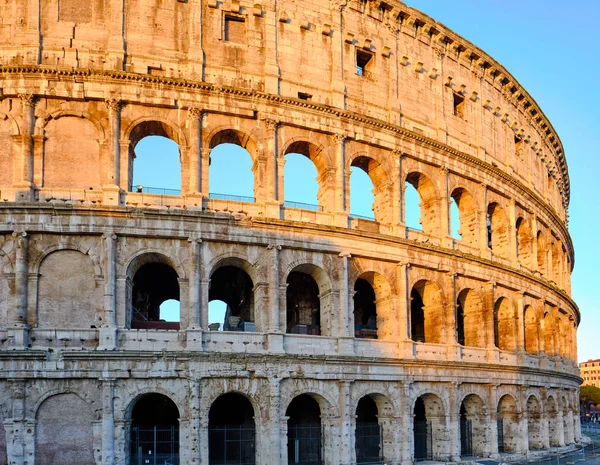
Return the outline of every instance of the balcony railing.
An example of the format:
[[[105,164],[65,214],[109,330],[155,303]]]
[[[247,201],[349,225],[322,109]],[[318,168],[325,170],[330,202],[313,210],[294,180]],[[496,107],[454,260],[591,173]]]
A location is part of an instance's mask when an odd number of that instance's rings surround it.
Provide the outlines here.
[[[181,190],[175,189],[160,188],[156,187],[150,187],[141,185],[137,185],[133,187],[132,192],[150,194],[160,195],[181,196]]]
[[[323,207],[318,205],[306,203],[291,201],[284,201],[284,207],[302,209],[316,211],[321,212],[323,211]]]
[[[209,199],[219,200],[232,201],[250,203],[255,203],[255,197],[245,196],[233,195],[217,193],[209,193]]]

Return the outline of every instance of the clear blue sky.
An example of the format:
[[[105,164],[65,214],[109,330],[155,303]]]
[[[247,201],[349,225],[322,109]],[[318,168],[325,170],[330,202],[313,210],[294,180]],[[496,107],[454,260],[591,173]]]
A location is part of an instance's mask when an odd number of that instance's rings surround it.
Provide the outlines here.
[[[579,359],[600,358],[600,344],[594,341],[600,331],[599,278],[600,250],[595,241],[600,232],[600,207],[596,204],[600,183],[597,173],[600,166],[597,150],[600,145],[600,89],[600,53],[596,47],[600,18],[600,0],[575,0],[567,3],[556,0],[466,0],[450,3],[439,0],[410,0],[409,4],[450,28],[485,51],[507,68],[538,103],[557,131],[564,145],[571,179],[570,230],[576,249],[575,269],[572,276],[573,296],[581,310],[582,320],[578,333]],[[250,162],[244,153],[219,147],[212,152],[211,177],[210,192],[252,196]],[[316,204],[316,187],[314,167],[303,157],[289,157],[285,171],[313,170],[311,174],[294,185],[286,178],[285,199]],[[372,200],[368,178],[359,171],[351,176],[351,192],[361,193],[350,198],[353,213],[370,216]],[[177,188],[178,170],[175,145],[172,157],[176,175],[171,180],[165,170],[136,171],[135,184],[157,187]],[[167,146],[158,145],[159,140],[142,140],[136,150],[140,154],[145,143],[153,146],[151,151],[162,157],[168,156]],[[416,226],[416,218],[408,219],[409,225]]]

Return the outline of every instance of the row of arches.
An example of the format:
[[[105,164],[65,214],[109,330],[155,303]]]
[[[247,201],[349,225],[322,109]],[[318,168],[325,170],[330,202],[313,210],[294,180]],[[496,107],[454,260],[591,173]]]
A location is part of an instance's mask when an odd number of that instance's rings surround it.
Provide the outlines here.
[[[320,210],[328,213],[363,216],[394,230],[401,225],[422,231],[427,235],[440,238],[452,238],[464,247],[485,252],[491,248],[494,256],[517,260],[523,267],[540,272],[566,289],[571,265],[567,248],[554,232],[533,224],[529,214],[519,207],[510,206],[506,199],[490,192],[489,199],[475,192],[479,187],[455,173],[437,169],[406,156],[362,146],[351,140],[320,134],[303,135],[301,131],[283,126],[265,131],[256,121],[240,121],[236,129],[215,123],[207,131],[192,118],[184,129],[167,118],[150,117],[140,118],[122,117],[119,111],[111,112],[109,117],[122,119],[123,127],[117,146],[121,154],[110,159],[107,141],[113,136],[87,113],[62,111],[39,119],[44,138],[37,139],[39,158],[32,166],[38,171],[33,180],[38,187],[50,189],[98,189],[104,185],[116,184],[127,191],[174,194],[202,194],[260,203],[270,202],[288,206]],[[265,153],[269,150],[276,150],[278,160],[270,163]],[[170,142],[170,146],[157,145],[157,138]],[[203,121],[213,118],[203,114],[196,117]],[[100,130],[102,136],[90,137]],[[445,205],[446,200],[452,204],[449,210]]]
[[[575,419],[566,398],[550,394],[543,401],[534,394],[527,395],[522,406],[512,394],[503,394],[495,404],[487,405],[478,394],[466,394],[452,412],[445,400],[436,393],[426,392],[415,398],[409,405],[410,415],[394,414],[394,401],[382,393],[369,393],[359,398],[349,420],[350,435],[345,441],[353,463],[375,463],[398,460],[398,454],[408,454],[411,461],[430,460],[455,460],[459,457],[488,457],[503,453],[515,453],[561,446],[575,442]],[[209,465],[252,465],[256,463],[262,437],[268,435],[279,420],[271,418],[263,425],[256,401],[241,392],[231,391],[220,395],[210,405],[207,419],[200,423],[205,432],[199,436],[205,440]],[[54,463],[57,457],[77,457],[77,463],[94,464],[93,413],[87,403],[74,393],[50,395],[40,406],[36,414],[36,464],[41,465]],[[126,454],[130,465],[156,460],[160,462],[177,463],[180,458],[180,449],[188,446],[181,440],[180,426],[184,416],[172,399],[163,393],[149,392],[136,398],[129,407],[122,432],[127,438]],[[281,454],[287,453],[287,464],[307,463],[317,465],[332,462],[332,437],[337,436],[345,424],[342,413],[332,414],[327,400],[318,393],[302,392],[296,394],[287,405],[281,405],[282,428],[276,430],[282,440]],[[60,434],[52,436],[51,431],[58,430]]]
[[[576,321],[566,313],[525,298],[517,302],[511,295],[492,287],[478,288],[463,284],[442,285],[433,279],[414,278],[403,299],[387,276],[379,272],[356,269],[347,284],[352,297],[348,300],[349,334],[357,338],[389,340],[405,339],[432,344],[457,344],[465,347],[486,348],[494,347],[511,352],[522,350],[535,355],[542,354],[574,359]],[[79,251],[67,249],[51,252],[40,263],[37,291],[37,313],[34,326],[41,328],[85,328],[101,322],[102,285],[91,260]],[[272,315],[262,303],[271,299],[266,268],[254,266],[242,257],[231,256],[215,260],[205,276],[199,278],[207,291],[200,306],[208,311],[202,319],[204,328],[219,331],[254,331],[265,332],[273,329]],[[170,257],[159,252],[145,252],[137,255],[128,266],[123,277],[126,309],[123,327],[135,329],[183,329],[190,319],[187,297],[191,284],[184,277],[184,272]],[[338,286],[321,264],[308,260],[291,262],[282,278],[282,287],[275,286],[275,292],[280,293],[278,315],[281,331],[293,334],[336,336],[343,334],[344,328],[340,327],[336,309],[339,305]],[[60,282],[73,282],[72,294]],[[74,308],[74,294],[83,296]],[[402,316],[403,300],[406,299],[406,314]],[[399,327],[399,322],[405,322],[406,328]]]

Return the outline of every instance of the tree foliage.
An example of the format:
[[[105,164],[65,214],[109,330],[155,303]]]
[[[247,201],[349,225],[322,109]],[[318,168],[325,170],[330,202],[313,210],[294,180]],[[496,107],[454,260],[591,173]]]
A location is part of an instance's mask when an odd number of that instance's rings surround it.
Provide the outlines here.
[[[592,386],[581,386],[580,391],[580,399],[583,401],[587,401],[599,405],[600,403],[600,388]]]

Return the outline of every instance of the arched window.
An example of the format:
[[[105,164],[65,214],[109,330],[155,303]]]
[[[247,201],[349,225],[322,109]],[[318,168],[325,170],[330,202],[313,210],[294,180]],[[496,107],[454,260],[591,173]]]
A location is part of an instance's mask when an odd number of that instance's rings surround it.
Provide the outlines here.
[[[546,265],[547,261],[546,259],[547,255],[546,242],[544,236],[540,230],[537,235],[537,258],[538,268],[539,272],[546,276],[547,272]]]
[[[449,452],[448,442],[443,440],[449,432],[446,426],[446,413],[442,401],[437,395],[431,394],[425,394],[416,399],[413,412],[414,416],[413,430],[414,442],[414,457],[416,461],[427,460],[442,460]]]
[[[179,410],[172,400],[161,394],[153,393],[145,395],[137,400],[131,414],[130,451],[130,464],[149,463],[179,463]]]
[[[211,275],[211,283],[209,293],[209,303],[213,301],[220,301],[226,304],[225,313],[221,321],[208,321],[213,324],[220,323],[219,328],[213,326],[213,330],[222,328],[226,331],[243,331],[250,332],[255,331],[255,314],[253,281],[247,273],[241,266],[247,265],[240,260],[230,259],[221,262]],[[213,311],[209,316],[214,318],[218,315]],[[209,313],[211,308],[209,305]]]
[[[541,416],[541,410],[539,402],[534,396],[530,396],[527,401],[527,427],[529,450],[536,450],[543,449],[544,445]]]
[[[509,351],[516,351],[516,334],[515,317],[513,309],[507,298],[502,297],[497,300],[495,305],[494,316],[495,340],[495,344],[500,350]]]
[[[131,301],[131,329],[169,329],[176,330],[180,329],[179,292],[179,285],[177,272],[173,268],[165,257],[152,253],[139,256],[134,265],[135,271],[132,278]]]
[[[439,215],[439,201],[437,197],[437,192],[433,183],[429,178],[422,174],[417,172],[412,172],[406,178],[407,185],[405,191],[405,219],[407,227],[422,230],[425,234],[436,235],[439,233],[439,226],[440,222]],[[409,186],[411,186],[417,191],[419,200],[416,204],[419,206],[419,222],[421,226],[416,228],[413,222],[416,215],[415,200]]]
[[[358,156],[352,160],[351,166],[350,189],[350,211],[352,215],[362,216],[368,218],[374,218],[377,222],[391,223],[390,194],[388,184],[388,176],[383,167],[375,160],[366,156]]]
[[[486,410],[482,399],[476,395],[473,394],[466,396],[461,405],[460,414],[461,456],[474,456],[479,457],[486,456],[488,451],[487,442],[488,444],[486,417]]]
[[[373,183],[365,170],[358,166],[351,166],[350,187],[350,215],[356,217],[367,219],[375,219],[374,207],[375,200]]]
[[[321,306],[319,294],[319,288],[314,278],[309,274],[302,272],[292,271],[289,275],[287,281],[287,297],[286,301],[287,315],[287,333],[302,334],[321,335]]]
[[[505,395],[498,401],[497,412],[498,449],[499,453],[517,452],[521,434],[519,422],[517,405],[515,399],[509,395]]]
[[[483,303],[480,294],[476,291],[472,289],[464,289],[459,294],[457,300],[457,333],[458,343],[465,346],[476,347],[485,347],[485,332],[482,328],[483,310]]]
[[[451,197],[452,202],[450,207],[451,219],[451,228],[452,236],[456,239],[460,239],[465,244],[472,247],[478,246],[479,238],[479,230],[477,222],[477,206],[471,194],[466,190],[462,188],[457,188],[452,192]]]
[[[375,291],[371,285],[367,280],[359,278],[356,281],[354,289],[355,290],[354,299],[354,333],[356,338],[366,338],[377,339],[377,312]]]
[[[378,463],[382,461],[382,439],[381,428],[378,421],[378,410],[376,402],[369,396],[365,396],[359,400],[356,411],[355,443],[356,457],[357,463]]]
[[[532,263],[532,237],[528,222],[522,218],[519,218],[516,223],[517,237],[517,255],[521,264],[527,267],[531,267]]]
[[[560,432],[558,425],[558,411],[557,404],[555,400],[552,396],[548,396],[546,403],[545,411],[547,412],[548,428],[549,444],[552,447],[557,447],[561,445],[561,441]]]
[[[444,343],[444,337],[446,333],[446,316],[444,310],[443,298],[440,287],[434,282],[422,280],[416,283],[411,291],[411,339],[418,342],[437,343]]]
[[[544,316],[543,322],[544,338],[544,349],[545,353],[549,356],[553,356],[556,354],[554,341],[555,329],[554,320],[551,314],[548,311]]]
[[[165,123],[157,121],[145,121],[134,127],[130,134],[129,157],[132,168],[128,181],[129,191],[152,194],[171,195],[181,195],[181,156],[179,148],[179,137],[177,133],[172,127]]]
[[[242,395],[235,393],[223,394],[213,402],[209,412],[209,465],[227,465],[231,464],[242,465],[255,465],[255,429],[254,410],[252,405],[248,399]]]
[[[322,166],[324,162],[322,153],[320,148],[307,142],[293,142],[286,150],[284,156],[285,163],[284,168],[284,206],[291,208],[299,208],[313,210],[322,210],[326,203],[325,192],[320,185],[318,168]]]
[[[308,464],[321,465],[323,462],[322,446],[323,442],[323,433],[321,425],[321,410],[318,403],[313,397],[308,394],[303,394],[294,398],[288,407],[285,414],[288,418],[287,425],[288,464]]]
[[[524,330],[525,338],[525,349],[527,353],[533,354],[537,354],[539,351],[539,327],[536,312],[532,306],[529,305],[525,307],[524,314],[524,318],[525,332]]]
[[[225,131],[222,137],[215,136],[212,142],[216,144],[210,152],[209,183],[210,198],[218,200],[228,200],[244,202],[254,202],[255,198],[253,164],[252,157],[248,150],[242,146],[239,140],[241,136],[237,133]],[[227,142],[219,142],[222,140]]]
[[[508,236],[509,225],[508,220],[504,211],[500,205],[496,203],[491,203],[488,208],[488,220],[489,218],[488,229],[489,245],[493,252],[497,255],[504,258],[509,258],[509,234]]]

